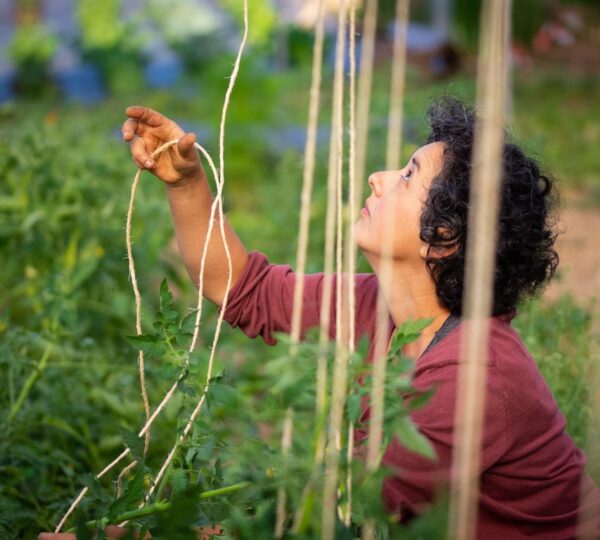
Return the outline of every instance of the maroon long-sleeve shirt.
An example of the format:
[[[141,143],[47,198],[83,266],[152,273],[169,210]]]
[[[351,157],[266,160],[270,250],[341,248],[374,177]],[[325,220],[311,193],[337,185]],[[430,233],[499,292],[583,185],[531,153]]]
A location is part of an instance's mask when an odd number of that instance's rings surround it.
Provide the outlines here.
[[[510,317],[490,318],[489,354],[482,452],[480,492],[477,537],[483,539],[514,539],[534,537],[552,540],[575,538],[580,500],[586,500],[586,515],[591,515],[593,523],[586,519],[585,529],[590,531],[590,538],[600,538],[600,497],[598,489],[584,471],[585,457],[565,432],[565,421],[548,387],[519,337],[510,324]],[[436,449],[437,459],[432,461],[404,448],[395,440],[387,447],[382,463],[398,471],[384,481],[383,498],[388,509],[406,518],[418,513],[434,500],[437,488],[447,485],[451,465],[460,334],[463,326],[459,325],[417,359],[414,368],[414,386],[421,391],[435,386],[435,393],[427,405],[411,414],[411,418]],[[290,332],[295,275],[289,266],[271,265],[263,254],[254,252],[230,296],[225,319],[233,326],[239,327],[250,337],[261,336],[267,344],[274,344],[273,332]],[[368,360],[372,359],[378,281],[374,274],[358,274],[356,278],[356,340],[366,335],[370,343]],[[305,275],[302,331],[318,325],[324,274]],[[331,334],[335,329],[335,299],[332,303]],[[367,408],[363,415],[363,421],[370,414]],[[394,329],[390,321],[390,337]]]

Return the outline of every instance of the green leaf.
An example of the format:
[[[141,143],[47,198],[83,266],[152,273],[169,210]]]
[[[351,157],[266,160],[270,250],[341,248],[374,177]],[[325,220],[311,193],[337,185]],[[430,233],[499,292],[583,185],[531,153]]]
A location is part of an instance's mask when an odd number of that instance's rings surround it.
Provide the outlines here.
[[[400,355],[403,347],[410,343],[415,341],[421,334],[424,328],[430,325],[433,319],[419,319],[415,321],[409,320],[396,329],[392,337],[389,349],[388,358],[396,357]]]
[[[196,315],[197,317],[196,311],[194,310],[183,318],[180,323],[179,327],[181,332],[185,334],[192,335],[195,329]]]
[[[125,444],[129,449],[133,458],[140,463],[144,463],[144,444],[143,439],[133,432],[122,427],[120,431],[122,437]]]
[[[358,393],[354,393],[349,395],[347,399],[347,413],[349,421],[355,424],[360,418],[362,410],[361,409],[361,397]]]
[[[91,529],[87,525],[87,521],[85,515],[82,511],[78,511],[75,516],[76,539],[81,540],[92,540],[94,535]]]
[[[418,393],[411,397],[409,401],[409,410],[416,410],[421,408],[426,405],[434,394],[436,390],[435,388],[431,388],[426,391]]]
[[[179,493],[173,497],[169,510],[156,516],[157,521],[156,536],[163,539],[170,538],[184,540],[195,540],[197,537],[192,528],[199,516],[198,506],[199,508],[198,498],[200,491],[200,487],[196,486]]]
[[[153,334],[144,334],[146,335],[128,336],[123,336],[126,341],[135,349],[143,352],[151,356],[159,357],[165,354],[167,349],[165,345],[164,345],[160,336]]]
[[[165,323],[173,323],[177,321],[178,317],[178,311],[175,305],[174,301],[173,296],[168,287],[167,280],[163,279],[161,283],[160,290],[160,312]]]
[[[177,388],[184,394],[193,397],[197,396],[198,394],[197,390],[193,387],[184,383],[180,383]]]
[[[186,471],[182,469],[176,469],[171,472],[170,476],[170,480],[174,496],[186,490],[188,485]]]
[[[188,361],[189,365],[189,374],[205,374],[208,366],[208,362],[210,354],[208,350],[201,348],[189,353]]]
[[[169,364],[165,364],[159,367],[160,379],[171,380],[177,378],[181,371],[181,368]]]
[[[109,521],[112,520],[124,512],[134,508],[144,496],[144,483],[145,471],[144,467],[138,464],[134,475],[130,482],[127,485],[122,496],[114,501],[109,508],[107,518],[108,516]]]
[[[394,423],[395,433],[401,445],[412,451],[431,459],[436,459],[436,454],[434,449],[430,442],[417,428],[408,416],[399,416]]]

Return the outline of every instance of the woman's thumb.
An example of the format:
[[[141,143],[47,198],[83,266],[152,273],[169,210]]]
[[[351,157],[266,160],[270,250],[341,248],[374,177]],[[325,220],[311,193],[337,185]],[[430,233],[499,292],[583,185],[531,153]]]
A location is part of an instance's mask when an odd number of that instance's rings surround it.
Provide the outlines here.
[[[194,145],[196,141],[196,135],[193,133],[187,133],[179,139],[177,146],[178,150],[182,156],[188,158],[193,156],[194,150]]]

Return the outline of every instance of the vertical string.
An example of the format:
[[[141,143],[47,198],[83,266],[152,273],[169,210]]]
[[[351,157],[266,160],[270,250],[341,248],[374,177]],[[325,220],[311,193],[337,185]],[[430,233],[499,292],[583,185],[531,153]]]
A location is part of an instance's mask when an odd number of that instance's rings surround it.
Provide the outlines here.
[[[286,492],[284,488],[279,488],[277,500],[276,515],[275,538],[282,538],[285,530],[286,507],[287,497]],[[287,464],[287,460],[292,441],[293,427],[293,408],[288,408],[286,412],[282,433],[282,437],[281,446],[284,463]]]
[[[298,242],[296,254],[295,279],[292,317],[291,322],[292,358],[296,355],[298,342],[300,338],[303,301],[304,279],[309,232],[310,213],[315,164],[320,93],[322,74],[322,63],[324,38],[325,0],[319,0],[318,9],[315,25],[315,39],[313,47],[313,55],[307,133],[304,155],[303,184],[302,184]],[[286,497],[285,488],[278,488],[276,515],[275,538],[283,537],[284,530]],[[293,411],[288,409],[282,433],[282,451],[285,459],[290,446],[293,428],[292,419]],[[326,372],[320,369],[317,386],[322,386],[327,383],[320,380]],[[317,415],[322,410],[323,406],[320,399],[317,399]]]
[[[501,182],[504,114],[506,83],[505,59],[508,47],[507,17],[506,0],[487,0],[483,3],[480,36],[480,49],[478,61],[477,99],[480,118],[474,142],[471,182],[471,195],[468,220],[464,305],[465,325],[461,342],[461,360],[458,377],[449,533],[451,538],[469,540],[475,538],[481,455],[481,441],[485,402],[485,385],[487,368],[489,318],[493,301],[493,283],[499,200],[499,187]]]
[[[366,0],[361,41],[360,68],[357,97],[356,128],[356,143],[355,172],[357,180],[355,198],[357,203],[361,203],[365,176],[369,128],[369,118],[374,58],[378,0]],[[353,221],[358,217],[352,213],[350,217]]]
[[[321,422],[325,415],[326,405],[327,371],[327,354],[331,317],[332,287],[335,250],[337,174],[338,168],[338,157],[342,152],[340,126],[342,116],[343,94],[343,57],[345,37],[345,0],[343,0],[344,7],[340,7],[338,15],[338,29],[336,43],[336,54],[334,70],[331,130],[329,146],[329,152],[327,186],[327,208],[325,224],[324,273],[320,317],[320,330],[319,334],[320,352],[317,365],[317,381],[316,396],[318,421]],[[316,463],[322,462],[325,444],[323,436],[321,432],[316,439]]]
[[[322,75],[322,64],[324,33],[324,0],[319,0],[318,14],[315,24],[315,39],[313,50],[312,76],[310,89],[309,112],[304,157],[303,182],[301,196],[301,206],[299,222],[299,231],[296,255],[295,281],[293,307],[291,326],[291,338],[294,343],[298,342],[300,337],[301,323],[302,301],[304,286],[304,275],[306,268],[306,260],[309,232],[310,211],[314,176],[319,108],[320,91]]]
[[[349,188],[348,195],[349,217],[347,239],[347,266],[346,273],[347,277],[348,319],[348,329],[347,344],[348,354],[352,355],[355,350],[355,314],[356,308],[355,283],[356,250],[354,224],[356,212],[356,81],[356,0],[351,0],[350,6],[349,43],[350,72],[349,79],[349,130],[348,178]],[[348,422],[346,463],[347,461],[346,480],[346,492],[347,500],[343,519],[345,524],[348,528],[351,524],[352,504],[352,468],[354,431],[352,422]]]
[[[380,241],[380,252],[381,262],[377,303],[377,312],[370,407],[369,430],[367,448],[366,469],[372,473],[378,469],[382,452],[386,365],[390,327],[388,306],[383,291],[389,289],[392,280],[393,266],[393,248],[396,224],[396,214],[393,208],[383,206],[382,210],[384,214],[383,219],[387,225]],[[394,47],[390,93],[390,102],[386,156],[386,169],[390,170],[399,169],[402,139],[402,116],[406,55],[406,39],[409,15],[409,0],[397,0],[395,26]],[[363,540],[371,540],[375,538],[375,522],[369,519],[363,527],[361,536]]]
[[[386,151],[386,170],[396,170],[400,168],[402,135],[403,109],[403,102],[405,82],[407,35],[409,0],[396,0],[396,16],[394,37],[390,95],[390,106],[388,124],[388,133]]]
[[[331,298],[331,275],[333,268],[334,245],[337,246],[336,268],[337,272],[336,325],[336,345],[329,426],[327,440],[323,494],[322,524],[321,535],[323,539],[332,539],[335,528],[335,519],[337,503],[336,498],[339,474],[339,447],[341,443],[340,434],[343,416],[343,405],[346,389],[347,358],[348,354],[346,348],[341,343],[341,270],[341,239],[339,238],[341,214],[341,190],[343,159],[343,137],[344,55],[347,0],[343,0],[339,5],[334,82],[332,122],[328,182],[328,201],[326,221],[326,236],[325,271],[321,315],[321,342],[323,349],[327,344],[330,318]],[[338,236],[336,240],[336,221]]]
[[[354,234],[354,224],[357,218],[357,205],[362,199],[367,153],[369,125],[369,118],[377,20],[378,0],[366,0],[362,27],[361,44],[360,68],[357,100],[356,95],[355,2],[353,0],[352,5],[350,31],[350,107],[349,130],[350,138],[349,161],[349,204],[348,265],[349,329],[348,344],[349,352],[354,353],[356,340],[355,331],[355,289],[356,245]],[[344,522],[347,527],[351,525],[352,503],[352,463],[354,447],[354,427],[349,421],[347,440],[347,461],[348,465],[346,480],[347,504]]]

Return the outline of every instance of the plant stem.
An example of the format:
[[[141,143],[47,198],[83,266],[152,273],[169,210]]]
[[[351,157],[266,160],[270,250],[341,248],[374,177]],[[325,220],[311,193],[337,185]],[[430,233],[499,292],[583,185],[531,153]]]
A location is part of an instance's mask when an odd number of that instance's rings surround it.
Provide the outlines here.
[[[53,343],[47,344],[41,357],[36,366],[25,382],[16,401],[11,408],[7,418],[9,422],[13,420],[22,407],[31,389],[38,379],[45,368],[53,348]]]
[[[165,500],[157,502],[147,506],[124,512],[110,521],[105,519],[101,520],[102,527],[148,516],[167,511],[171,508],[171,502]],[[249,481],[243,481],[238,483],[208,491],[203,492],[198,496],[198,500],[202,500],[233,493],[241,490],[251,485]],[[85,523],[90,527],[95,526],[99,523],[96,519]],[[75,532],[74,528],[66,532]]]

